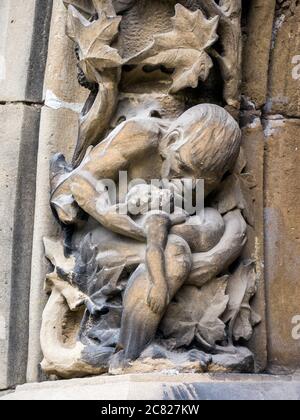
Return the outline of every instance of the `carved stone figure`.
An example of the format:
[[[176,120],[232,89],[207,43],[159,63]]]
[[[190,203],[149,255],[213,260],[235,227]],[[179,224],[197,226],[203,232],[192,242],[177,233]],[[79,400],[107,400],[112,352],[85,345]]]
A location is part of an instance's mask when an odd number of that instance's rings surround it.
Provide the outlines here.
[[[185,372],[196,372],[220,370],[252,371],[254,367],[253,354],[238,343],[251,338],[253,328],[261,319],[251,310],[250,301],[256,291],[255,262],[239,259],[247,238],[247,225],[236,192],[243,168],[240,127],[234,118],[238,113],[241,58],[241,1],[213,1],[187,0],[176,3],[172,0],[155,1],[137,0],[68,0],[67,34],[75,42],[78,61],[79,82],[92,91],[80,116],[78,137],[73,162],[69,165],[61,154],[54,156],[51,165],[51,207],[62,228],[62,241],[45,240],[46,255],[55,269],[47,278],[46,290],[51,294],[43,316],[41,339],[44,358],[42,365],[44,372],[66,378],[104,373],[151,372],[169,369]],[[204,181],[205,205],[203,211],[180,209],[178,204],[186,199],[181,189],[186,180],[190,181],[189,193],[195,197],[198,180]],[[213,87],[217,78],[223,79],[224,91],[221,95]],[[128,189],[124,194],[119,176],[126,172]],[[116,185],[117,201],[112,200],[111,183]],[[160,186],[151,186],[151,180],[160,180]]]

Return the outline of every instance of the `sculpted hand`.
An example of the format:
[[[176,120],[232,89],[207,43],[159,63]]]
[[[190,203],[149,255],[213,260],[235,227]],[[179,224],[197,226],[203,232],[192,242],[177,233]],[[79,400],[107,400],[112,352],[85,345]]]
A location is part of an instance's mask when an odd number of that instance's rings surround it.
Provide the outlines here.
[[[165,310],[169,302],[169,294],[167,286],[164,284],[160,284],[162,285],[153,285],[150,289],[148,294],[147,303],[151,310],[156,314],[161,315]]]
[[[77,177],[79,178],[75,178],[70,187],[74,198],[80,207],[86,211],[87,212],[89,211],[91,207],[94,208],[95,206],[95,190],[92,185],[83,178]]]

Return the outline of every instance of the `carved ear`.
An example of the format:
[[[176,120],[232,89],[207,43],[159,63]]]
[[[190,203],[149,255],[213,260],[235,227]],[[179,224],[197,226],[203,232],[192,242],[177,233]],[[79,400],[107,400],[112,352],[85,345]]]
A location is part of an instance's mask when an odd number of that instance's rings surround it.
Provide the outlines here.
[[[160,147],[160,152],[163,157],[167,157],[169,154],[171,146],[176,144],[178,141],[180,137],[180,132],[177,130],[173,130],[173,131],[168,133],[162,140]]]

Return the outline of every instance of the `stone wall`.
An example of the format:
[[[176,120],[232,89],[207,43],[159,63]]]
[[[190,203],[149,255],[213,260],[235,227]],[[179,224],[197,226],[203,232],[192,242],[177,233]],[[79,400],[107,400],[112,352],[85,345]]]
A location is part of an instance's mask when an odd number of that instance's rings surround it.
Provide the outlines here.
[[[264,168],[265,245],[265,262],[264,266],[266,293],[266,310],[268,341],[268,370],[272,372],[281,372],[298,369],[300,365],[299,353],[300,340],[292,334],[300,311],[299,302],[299,270],[300,260],[299,237],[299,185],[298,151],[299,147],[299,88],[300,78],[299,33],[300,5],[298,1],[285,2],[272,0],[263,2],[259,1],[252,1],[248,16],[248,39],[244,52],[244,93],[255,106],[255,110],[251,111],[248,115],[259,113],[264,132],[264,148],[263,159],[259,158],[259,149],[256,149],[256,158]]]
[[[300,341],[299,335],[295,333],[297,318],[299,323],[300,305],[300,293],[299,280],[300,254],[299,185],[300,111],[300,40],[299,36],[300,6],[299,1],[291,1],[282,8],[282,2],[277,1],[277,7],[274,27],[270,62],[268,96],[264,114],[265,140],[265,203],[266,239],[266,263],[267,309],[269,336],[269,369],[276,371],[299,368]]]
[[[41,117],[39,139],[39,150],[37,166],[37,188],[33,238],[30,303],[30,319],[29,332],[30,336],[27,375],[28,382],[35,381],[40,378],[39,362],[41,362],[40,333],[42,313],[47,297],[44,292],[44,278],[49,271],[49,265],[44,257],[43,237],[59,235],[59,227],[53,217],[49,204],[50,187],[49,182],[49,161],[54,154],[61,151],[70,159],[72,155],[78,128],[78,116],[86,97],[86,91],[79,86],[77,81],[76,64],[73,44],[65,35],[66,10],[60,0],[54,0],[48,48],[48,54],[44,84],[44,106],[41,112]]]
[[[0,179],[1,191],[0,208],[2,216],[0,223],[1,240],[0,261],[2,268],[0,274],[0,391],[25,382],[33,382],[43,379],[39,367],[41,356],[39,337],[41,318],[46,299],[43,289],[44,278],[49,268],[44,256],[42,240],[44,236],[58,234],[58,227],[53,219],[49,206],[48,170],[50,157],[60,150],[69,158],[72,154],[77,130],[78,114],[87,96],[87,92],[78,86],[73,45],[65,35],[66,12],[60,0],[47,0],[28,0],[20,5],[20,0],[2,0],[0,7],[0,119],[2,126],[0,137],[2,156],[0,167]],[[300,106],[300,54],[299,35],[300,6],[298,1],[285,2],[273,0],[244,1],[244,39],[243,102],[241,119],[244,135],[244,146],[248,159],[248,169],[255,177],[254,193],[256,209],[253,232],[250,231],[250,244],[245,253],[258,261],[260,287],[254,302],[255,310],[262,315],[263,321],[250,343],[258,358],[258,371],[294,371],[300,367],[300,341],[292,337],[293,322],[300,313],[300,281],[298,277],[300,266],[300,204],[299,200]]]
[[[29,335],[29,299],[31,276],[31,265],[36,183],[36,170],[41,110],[43,105],[43,89],[44,73],[47,56],[48,36],[52,5],[50,0],[29,0],[21,3],[17,0],[3,0],[0,5],[0,118],[2,130],[0,135],[1,151],[0,177],[1,191],[0,207],[2,216],[0,221],[1,243],[0,259],[1,263],[0,291],[0,389],[5,389],[26,381],[26,371]]]

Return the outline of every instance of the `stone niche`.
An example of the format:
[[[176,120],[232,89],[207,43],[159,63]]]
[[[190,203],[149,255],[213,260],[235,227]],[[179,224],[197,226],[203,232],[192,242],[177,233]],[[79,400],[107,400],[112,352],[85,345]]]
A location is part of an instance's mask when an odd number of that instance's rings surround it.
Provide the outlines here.
[[[68,69],[73,78],[76,69],[80,91],[70,78],[64,87],[46,82],[46,102],[53,105],[64,89],[75,104],[86,100],[78,116],[77,133],[73,136],[75,124],[64,126],[64,145],[51,156],[50,175],[50,205],[59,230],[57,235],[43,235],[45,254],[53,269],[46,274],[45,289],[50,297],[43,312],[41,327],[42,371],[63,379],[105,374],[178,372],[183,373],[224,372],[252,373],[264,370],[266,363],[266,338],[263,263],[263,132],[260,116],[242,96],[242,56],[244,15],[241,1],[159,0],[97,0],[83,1],[69,0],[55,3],[60,18],[65,21],[65,38],[68,42],[68,50],[61,49],[62,58],[55,56],[52,66],[64,59],[66,52],[72,56]],[[203,206],[187,208],[188,196],[195,202],[201,194]],[[115,182],[117,200],[106,181]],[[120,174],[126,175],[125,190]],[[71,150],[66,156],[60,152]]]
[[[17,247],[12,255],[13,263],[1,254],[10,289],[0,296],[1,307],[8,313],[7,301],[16,302],[22,294],[20,276],[25,273],[27,299],[8,320],[1,316],[0,320],[10,337],[0,349],[0,365],[7,373],[0,386],[3,390],[20,383],[47,381],[42,385],[26,385],[22,396],[49,393],[56,397],[61,383],[48,380],[73,379],[61,386],[79,391],[82,384],[86,398],[92,386],[97,385],[102,397],[124,395],[131,386],[141,386],[137,398],[152,389],[154,398],[175,398],[181,390],[186,398],[206,396],[218,399],[224,388],[236,398],[254,388],[268,399],[289,384],[298,395],[299,389],[280,379],[270,386],[268,377],[257,375],[263,372],[293,371],[299,368],[299,341],[290,338],[298,306],[299,226],[294,175],[299,172],[297,161],[299,122],[298,61],[296,37],[300,6],[298,1],[251,0],[53,0],[52,14],[43,92],[39,75],[39,91],[35,90],[32,74],[17,99],[5,91],[1,100],[19,103],[6,105],[0,113],[5,118],[15,108],[26,129],[22,145],[15,141],[22,163],[29,136],[28,127],[34,117],[36,166],[32,165],[31,185],[36,184],[35,203],[28,203],[28,192],[22,183],[14,186],[18,212],[9,212],[2,231],[17,244],[23,201],[31,208],[24,235],[30,236],[30,256]],[[3,172],[21,171],[13,153]],[[23,272],[15,271],[18,254],[23,255]],[[36,6],[35,19],[41,23],[42,10]],[[215,383],[215,378],[232,382],[230,386]],[[293,38],[292,47],[282,52],[282,47]],[[108,384],[114,384],[114,391],[108,395]],[[7,123],[4,131],[10,133],[13,127]],[[21,326],[25,312],[26,327]]]

